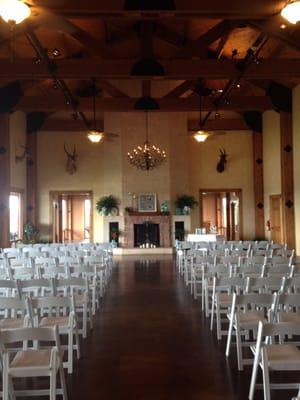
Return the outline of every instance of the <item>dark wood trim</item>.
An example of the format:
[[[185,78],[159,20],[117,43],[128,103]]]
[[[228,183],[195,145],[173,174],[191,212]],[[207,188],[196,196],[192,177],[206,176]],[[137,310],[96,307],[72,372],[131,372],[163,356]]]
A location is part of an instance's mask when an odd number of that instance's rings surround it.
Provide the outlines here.
[[[263,239],[265,236],[265,228],[264,205],[264,190],[263,167],[263,135],[257,132],[253,132],[253,184],[254,196],[255,218],[255,235],[257,239]]]
[[[9,114],[0,114],[0,248],[8,247],[10,246],[9,225],[9,205],[10,183],[10,145],[9,122]]]
[[[281,143],[281,175],[282,197],[283,228],[283,239],[290,249],[295,249],[295,213],[294,200],[294,181],[293,158],[293,138],[292,117],[292,113],[284,112],[280,112],[280,119]]]
[[[27,135],[27,144],[29,156],[27,160],[27,196],[26,217],[27,221],[31,222],[36,226],[38,222],[38,198],[37,193],[38,189],[37,176],[37,133],[35,132]]]

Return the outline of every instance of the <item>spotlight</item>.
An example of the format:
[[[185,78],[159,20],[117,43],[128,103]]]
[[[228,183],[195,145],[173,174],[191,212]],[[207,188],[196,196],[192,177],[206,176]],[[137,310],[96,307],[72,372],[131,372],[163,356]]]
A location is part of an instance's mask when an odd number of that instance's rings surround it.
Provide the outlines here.
[[[33,58],[33,63],[37,65],[41,63],[41,58],[37,56]]]
[[[284,30],[284,28],[285,30],[287,26],[284,24],[282,24],[281,23],[280,28]]]
[[[54,81],[52,86],[54,90],[58,90],[58,84],[55,82]]]
[[[221,94],[223,93],[223,89],[218,89],[217,92]]]
[[[220,119],[221,117],[220,113],[217,111],[215,113],[215,119]]]
[[[224,100],[225,104],[228,105],[230,104],[230,100],[227,96]]]
[[[54,57],[59,57],[61,54],[60,50],[58,48],[54,48],[52,51],[53,58]]]
[[[254,60],[254,63],[258,65],[262,62],[262,58],[258,57],[254,57],[253,62]]]
[[[237,89],[241,88],[241,84],[239,82],[236,84],[236,88],[239,88]]]

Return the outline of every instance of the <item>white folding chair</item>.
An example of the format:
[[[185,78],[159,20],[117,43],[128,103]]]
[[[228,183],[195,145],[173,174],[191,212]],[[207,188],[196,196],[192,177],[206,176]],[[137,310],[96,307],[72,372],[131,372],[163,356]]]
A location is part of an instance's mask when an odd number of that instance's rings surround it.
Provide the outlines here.
[[[250,347],[252,343],[247,341],[242,341],[244,336],[247,340],[251,331],[255,337],[259,321],[268,322],[268,319],[271,307],[274,301],[274,297],[277,294],[263,294],[251,293],[239,295],[235,293],[233,294],[231,310],[228,316],[229,322],[229,326],[226,349],[226,357],[229,357],[233,332],[235,330],[236,342],[236,346],[238,366],[238,370],[242,371],[244,366],[252,363],[252,359],[245,359],[243,355],[243,347]]]
[[[79,322],[78,314],[82,314],[82,328],[77,331],[82,334],[83,338],[87,338],[87,331],[88,321],[91,330],[93,326],[91,304],[89,296],[89,284],[87,278],[75,277],[71,277],[66,279],[58,279],[54,280],[54,289],[56,295],[61,293],[65,296],[69,295],[73,295],[75,300],[76,309],[77,317],[77,321]]]
[[[49,400],[55,400],[57,395],[63,395],[63,400],[67,400],[67,392],[62,362],[62,356],[63,352],[61,348],[58,334],[57,327],[51,328],[25,328],[12,330],[0,331],[0,343],[2,352],[3,366],[2,374],[3,388],[3,400],[11,400],[11,394],[19,396],[42,396],[49,395]],[[34,377],[50,377],[50,382],[49,389],[31,390],[22,390],[14,391],[12,383],[14,378],[32,378]],[[23,350],[19,350],[15,355],[11,355],[10,346],[11,344],[23,342],[24,346]],[[28,348],[28,341],[39,342],[40,344],[39,348]],[[61,389],[57,389],[57,373],[59,372],[61,384]],[[49,347],[49,343],[53,343],[51,348],[44,348],[40,346],[46,341]]]
[[[279,343],[279,341],[275,341],[277,336],[281,338],[287,336],[290,338],[296,335],[300,335],[300,323],[264,323],[260,321],[258,327],[258,329],[256,345],[251,348],[254,354],[254,360],[251,380],[249,392],[249,400],[253,400],[255,391],[257,375],[259,367],[261,367],[263,379],[264,400],[271,400],[271,389],[295,389],[299,390],[300,383],[275,383],[271,384],[269,375],[271,371],[300,371],[300,349],[290,340],[286,343]]]
[[[31,323],[29,314],[27,313],[27,309],[25,300],[18,297],[0,297],[0,330],[7,330],[25,327],[28,327]]]
[[[80,357],[80,347],[76,314],[75,302],[73,296],[64,297],[52,296],[28,299],[28,312],[36,327],[52,327],[58,325],[59,335],[65,335],[68,337],[67,354],[67,360],[63,365],[68,369],[68,373],[73,373],[73,350],[76,350],[78,360]],[[74,341],[74,335],[75,337],[75,344]]]

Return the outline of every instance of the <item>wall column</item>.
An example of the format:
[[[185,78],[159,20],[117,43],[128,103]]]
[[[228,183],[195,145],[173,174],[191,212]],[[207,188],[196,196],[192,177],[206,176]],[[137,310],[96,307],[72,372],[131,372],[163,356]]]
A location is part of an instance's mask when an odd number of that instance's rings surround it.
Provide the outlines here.
[[[9,226],[9,205],[10,183],[10,146],[9,123],[9,114],[5,113],[6,114],[0,114],[0,248],[6,247],[10,247]]]
[[[287,243],[290,249],[295,249],[295,223],[294,200],[294,184],[293,161],[293,144],[292,113],[286,112],[281,112],[280,115],[281,148],[281,172],[282,194],[283,230],[283,238],[285,243]]]
[[[38,218],[37,217],[38,212],[37,205],[37,133],[35,132],[33,133],[27,134],[27,145],[29,156],[27,160],[27,204],[26,221],[33,223],[35,225],[37,225]]]
[[[254,192],[255,214],[255,233],[256,239],[263,239],[265,236],[265,231],[264,208],[264,191],[263,168],[263,137],[262,133],[257,132],[253,132],[253,172]]]

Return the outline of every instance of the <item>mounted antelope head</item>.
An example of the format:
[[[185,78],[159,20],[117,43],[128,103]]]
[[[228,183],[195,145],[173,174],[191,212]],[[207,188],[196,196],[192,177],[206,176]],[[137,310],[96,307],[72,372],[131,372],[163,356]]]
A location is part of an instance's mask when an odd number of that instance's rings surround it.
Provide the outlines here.
[[[15,151],[15,161],[18,162],[22,162],[25,158],[29,156],[28,150],[27,146],[23,145],[18,146],[23,149],[23,153],[19,155],[17,155],[17,151]]]
[[[65,144],[64,145],[64,150],[67,156],[66,169],[67,172],[72,175],[77,171],[77,166],[76,164],[78,156],[76,152],[76,147],[74,144],[73,152],[72,154],[68,152],[68,151]]]
[[[226,166],[228,155],[226,153],[225,149],[220,149],[219,160],[216,168],[219,173],[225,172],[224,171]]]

